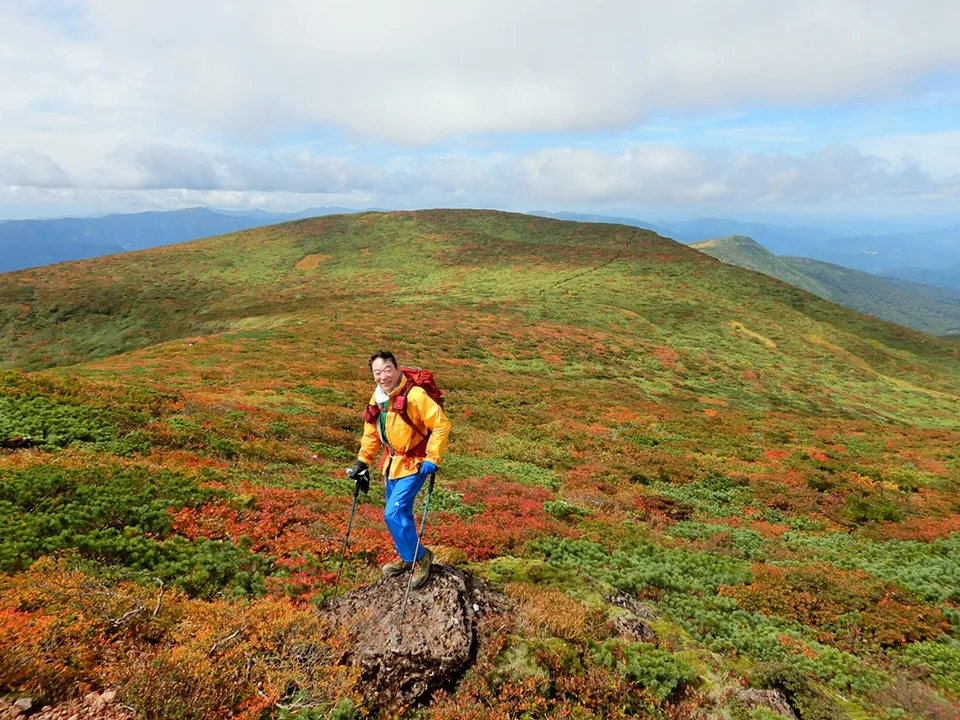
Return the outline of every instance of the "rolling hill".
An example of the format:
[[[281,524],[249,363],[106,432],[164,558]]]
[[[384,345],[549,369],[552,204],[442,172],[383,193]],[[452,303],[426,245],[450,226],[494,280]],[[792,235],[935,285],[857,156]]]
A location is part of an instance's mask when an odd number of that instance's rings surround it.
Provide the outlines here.
[[[750,238],[741,236],[730,236],[689,244],[694,248],[726,263],[753,270],[776,278],[836,303],[869,315],[936,335],[946,335],[960,330],[960,293],[894,278],[881,278],[865,272],[806,258],[777,256]]]
[[[342,208],[315,208],[296,213],[268,213],[260,210],[246,211],[216,211],[200,207],[174,211],[159,211],[108,215],[100,217],[29,220],[11,220],[0,223],[0,273],[50,264],[178,243],[305,217],[311,217],[348,211]]]
[[[484,624],[472,670],[406,715],[421,718],[776,718],[783,707],[799,718],[954,717],[960,704],[960,534],[960,346],[845,309],[783,282],[727,264],[647,230],[493,212],[436,210],[313,218],[160,248],[0,275],[0,525],[0,692],[32,693],[52,703],[88,686],[117,688],[119,701],[147,717],[364,717],[375,714],[341,639],[323,628],[323,604],[332,594],[352,494],[342,470],[354,456],[371,384],[365,358],[379,347],[436,372],[455,428],[431,502],[425,541],[445,560],[485,580],[502,598],[502,611]],[[369,497],[361,495],[347,559],[346,587],[370,583],[393,551],[382,519],[384,492],[375,482]]]

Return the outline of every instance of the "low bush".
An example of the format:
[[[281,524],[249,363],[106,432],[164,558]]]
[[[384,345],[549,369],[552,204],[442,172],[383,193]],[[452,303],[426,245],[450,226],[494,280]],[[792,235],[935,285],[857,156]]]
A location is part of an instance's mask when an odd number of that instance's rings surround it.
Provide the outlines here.
[[[923,642],[905,646],[900,653],[900,658],[908,664],[919,668],[941,689],[956,696],[960,696],[960,642]]]
[[[590,511],[563,501],[548,501],[544,503],[544,511],[558,520],[568,522],[575,522],[590,515]]]
[[[599,645],[592,656],[600,664],[614,670],[630,681],[650,690],[655,696],[663,700],[675,695],[683,686],[694,682],[697,678],[697,674],[686,662],[677,658],[669,652],[647,643],[625,643],[615,640],[607,640]]]
[[[898,522],[904,519],[904,511],[900,505],[884,498],[866,498],[851,495],[846,498],[846,515],[850,522],[857,524],[868,522],[880,522],[887,521]]]
[[[144,390],[106,391],[71,378],[54,378],[41,375],[27,375],[14,371],[0,371],[0,447],[22,448],[31,447],[49,450],[75,445],[92,445],[102,451],[124,454],[147,451],[150,445],[147,436],[140,430],[155,416],[173,409],[176,403],[175,398]]]
[[[752,584],[721,588],[720,594],[735,598],[744,610],[761,612],[769,616],[791,620],[817,629],[821,640],[855,650],[861,644],[889,647],[938,638],[949,630],[949,625],[938,609],[920,601],[890,583],[880,581],[863,571],[845,571],[824,563],[815,563],[810,565],[781,567],[769,565],[754,566]]]
[[[781,536],[788,548],[805,550],[843,569],[861,569],[883,579],[900,584],[911,593],[932,603],[945,600],[960,601],[960,589],[956,581],[956,568],[960,566],[960,533],[928,543],[911,541],[870,542],[839,532],[816,535],[798,532],[789,532]]]
[[[241,545],[201,538],[194,540],[172,535],[171,509],[195,506],[224,495],[223,491],[199,487],[176,472],[117,467],[74,469],[44,464],[17,470],[0,470],[0,569],[8,572],[23,570],[41,556],[60,551],[74,551],[86,557],[148,572],[164,581],[176,584],[195,596],[209,597],[223,590],[244,594],[262,594],[269,561]]]
[[[34,698],[53,703],[76,692],[77,683],[120,686],[120,701],[145,719],[198,720],[217,717],[258,719],[294,702],[325,718],[335,711],[362,707],[357,690],[358,671],[343,662],[347,647],[346,638],[330,629],[312,610],[299,610],[284,599],[193,601],[176,589],[132,580],[133,575],[74,561],[47,558],[17,576],[0,577],[0,692],[30,693]]]
[[[636,592],[650,586],[664,590],[682,591],[715,592],[719,586],[749,581],[751,567],[743,561],[722,555],[661,547],[640,539],[628,541],[612,552],[595,542],[550,537],[531,542],[530,549],[543,555],[550,564],[562,569],[580,569],[594,579],[606,582],[623,591]]]

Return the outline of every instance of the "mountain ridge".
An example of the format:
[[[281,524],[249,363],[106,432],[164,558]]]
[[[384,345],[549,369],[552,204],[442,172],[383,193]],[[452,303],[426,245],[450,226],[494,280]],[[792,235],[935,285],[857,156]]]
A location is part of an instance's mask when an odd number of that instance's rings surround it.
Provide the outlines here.
[[[343,208],[310,208],[296,213],[271,213],[263,211],[217,211],[202,206],[172,211],[152,211],[87,218],[64,218],[40,220],[9,220],[0,225],[0,273],[61,262],[179,243],[306,217],[354,211]]]
[[[861,312],[937,335],[946,335],[960,330],[960,294],[894,278],[885,279],[868,273],[808,258],[775,255],[753,239],[740,236],[730,236],[688,244],[693,248],[726,262],[774,277],[826,299]]]

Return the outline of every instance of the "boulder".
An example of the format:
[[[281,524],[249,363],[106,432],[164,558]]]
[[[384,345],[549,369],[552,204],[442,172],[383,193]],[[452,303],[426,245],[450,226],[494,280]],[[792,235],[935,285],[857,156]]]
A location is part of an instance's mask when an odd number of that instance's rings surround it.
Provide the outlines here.
[[[405,574],[391,578],[382,578],[370,585],[352,590],[331,603],[321,612],[336,626],[347,628],[351,641],[350,660],[362,670],[362,683],[367,701],[375,707],[394,707],[426,701],[435,690],[454,686],[475,659],[478,621],[489,612],[501,612],[506,605],[482,581],[450,566],[434,564],[430,580],[420,590],[411,590],[402,623],[400,615],[409,576]]]
[[[748,710],[763,708],[790,720],[798,720],[786,697],[780,690],[772,689],[739,688],[734,693],[734,698]]]

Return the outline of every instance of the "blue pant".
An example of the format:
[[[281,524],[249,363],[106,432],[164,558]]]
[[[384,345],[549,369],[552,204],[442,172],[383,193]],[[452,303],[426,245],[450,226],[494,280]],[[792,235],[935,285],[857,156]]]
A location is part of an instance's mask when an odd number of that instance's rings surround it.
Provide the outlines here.
[[[414,500],[427,478],[427,474],[422,472],[396,479],[387,479],[386,484],[386,503],[384,517],[393,538],[397,551],[404,561],[412,563],[418,540],[416,524],[413,513]],[[421,544],[418,560],[423,557],[425,549]]]

